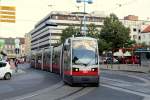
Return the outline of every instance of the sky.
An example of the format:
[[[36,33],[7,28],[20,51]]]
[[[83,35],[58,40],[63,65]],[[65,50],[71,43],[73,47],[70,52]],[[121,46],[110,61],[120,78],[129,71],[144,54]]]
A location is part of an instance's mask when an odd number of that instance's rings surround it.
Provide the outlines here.
[[[43,18],[49,13],[52,11],[70,11],[68,12],[77,11],[83,11],[83,2],[81,3],[76,3],[76,0],[0,0],[0,5],[12,6],[16,6],[16,23],[0,23],[0,37],[24,37],[25,33],[27,33],[31,31],[36,23]],[[110,13],[114,13],[121,19],[123,19],[124,16],[130,15],[134,15],[139,16],[139,20],[149,20],[150,16],[149,9],[150,11],[150,0],[93,0],[93,4],[86,4],[86,12],[90,13],[91,12],[96,11],[104,13],[105,15],[109,15]],[[79,6],[79,9],[76,7]]]

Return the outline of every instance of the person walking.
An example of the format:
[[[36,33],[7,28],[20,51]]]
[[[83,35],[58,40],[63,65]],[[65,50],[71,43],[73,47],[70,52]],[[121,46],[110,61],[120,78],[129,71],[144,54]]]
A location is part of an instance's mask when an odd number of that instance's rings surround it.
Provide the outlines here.
[[[16,69],[15,72],[18,72],[18,59],[16,59],[15,62]]]

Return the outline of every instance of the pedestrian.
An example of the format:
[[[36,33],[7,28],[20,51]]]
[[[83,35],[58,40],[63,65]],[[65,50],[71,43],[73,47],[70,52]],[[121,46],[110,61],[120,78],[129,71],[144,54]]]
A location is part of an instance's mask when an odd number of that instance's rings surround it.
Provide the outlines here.
[[[18,59],[16,59],[15,62],[16,69],[15,72],[18,72]]]

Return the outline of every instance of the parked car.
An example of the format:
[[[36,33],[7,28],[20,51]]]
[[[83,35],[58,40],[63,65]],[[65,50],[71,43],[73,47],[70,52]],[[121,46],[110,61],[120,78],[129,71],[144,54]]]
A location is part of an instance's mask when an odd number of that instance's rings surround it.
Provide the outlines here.
[[[0,77],[1,79],[10,80],[12,75],[12,71],[11,67],[9,63],[4,61],[0,61]]]

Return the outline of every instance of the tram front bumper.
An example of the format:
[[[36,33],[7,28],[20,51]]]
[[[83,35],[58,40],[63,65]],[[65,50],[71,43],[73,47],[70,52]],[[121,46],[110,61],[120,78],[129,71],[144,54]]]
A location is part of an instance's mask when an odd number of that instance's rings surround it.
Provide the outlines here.
[[[75,83],[99,83],[99,76],[72,76],[72,82]]]

